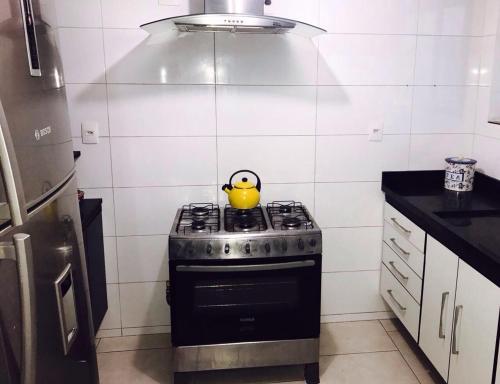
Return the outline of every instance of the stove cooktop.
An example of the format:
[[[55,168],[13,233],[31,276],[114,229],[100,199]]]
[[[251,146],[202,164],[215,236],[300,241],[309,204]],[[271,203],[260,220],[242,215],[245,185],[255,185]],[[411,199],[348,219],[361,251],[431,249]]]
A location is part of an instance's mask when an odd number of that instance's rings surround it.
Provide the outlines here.
[[[302,203],[293,201],[276,201],[268,204],[265,208],[261,206],[248,210],[239,210],[228,206],[221,208],[217,204],[201,203],[195,203],[183,206],[177,213],[169,238],[169,259],[245,258],[252,257],[295,256],[321,253],[321,231],[307,209]]]

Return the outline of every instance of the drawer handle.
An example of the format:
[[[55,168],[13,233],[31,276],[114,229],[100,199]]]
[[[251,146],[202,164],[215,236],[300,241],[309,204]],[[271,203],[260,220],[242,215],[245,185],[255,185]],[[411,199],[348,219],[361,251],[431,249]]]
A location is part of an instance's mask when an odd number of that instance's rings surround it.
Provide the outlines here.
[[[410,252],[407,251],[402,248],[397,242],[395,238],[391,238],[390,240],[396,248],[398,252],[402,255],[406,257],[408,257],[410,256]]]
[[[439,333],[439,338],[441,339],[445,339],[444,326],[444,319],[443,321],[444,315],[444,310],[447,299],[450,293],[451,292],[444,292],[442,295],[441,309],[440,314]]]
[[[401,311],[406,311],[407,309],[407,308],[400,304],[398,300],[395,297],[392,292],[392,290],[387,290],[387,292],[391,298],[395,303]]]
[[[464,306],[460,305],[458,307],[457,305],[455,309],[454,320],[453,334],[452,341],[452,354],[457,355],[459,354],[459,351],[457,338],[458,318],[462,316],[463,307]]]
[[[389,263],[393,269],[400,277],[402,279],[406,282],[409,280],[409,277],[404,275],[396,266],[394,261],[390,261]]]
[[[391,218],[391,219],[396,226],[407,235],[410,235],[411,233],[411,231],[407,229],[398,222],[396,218]]]

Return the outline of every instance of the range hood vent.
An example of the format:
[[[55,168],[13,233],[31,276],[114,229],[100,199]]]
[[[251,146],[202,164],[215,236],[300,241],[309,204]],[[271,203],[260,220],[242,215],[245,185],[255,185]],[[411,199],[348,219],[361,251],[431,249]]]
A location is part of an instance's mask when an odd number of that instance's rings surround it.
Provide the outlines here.
[[[271,4],[271,0],[205,0],[205,13],[182,16],[164,19],[145,24],[140,27],[152,34],[164,33],[169,30],[178,30],[182,32],[221,32],[267,34],[282,34],[290,32],[308,37],[313,37],[326,32],[321,28],[297,21],[276,17],[264,15],[264,7]]]

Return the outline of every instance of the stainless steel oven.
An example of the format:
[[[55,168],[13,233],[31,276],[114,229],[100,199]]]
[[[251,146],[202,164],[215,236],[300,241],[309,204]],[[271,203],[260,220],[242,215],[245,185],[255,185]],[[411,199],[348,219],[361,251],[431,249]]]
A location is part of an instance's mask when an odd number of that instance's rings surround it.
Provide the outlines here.
[[[320,254],[304,257],[294,257],[271,259],[257,259],[186,261],[171,261],[171,292],[173,345],[179,346],[202,345],[220,343],[229,343],[318,338],[320,330],[321,262]]]

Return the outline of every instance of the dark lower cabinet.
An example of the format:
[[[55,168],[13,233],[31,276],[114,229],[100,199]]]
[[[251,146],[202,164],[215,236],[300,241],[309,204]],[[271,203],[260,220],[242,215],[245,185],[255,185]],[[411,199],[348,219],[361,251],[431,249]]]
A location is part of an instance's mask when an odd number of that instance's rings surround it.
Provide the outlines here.
[[[94,327],[94,332],[97,332],[108,309],[105,264],[102,216],[102,199],[84,199],[80,201],[80,209],[87,267],[92,311],[92,316]]]

